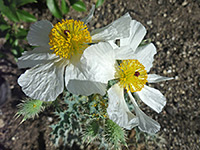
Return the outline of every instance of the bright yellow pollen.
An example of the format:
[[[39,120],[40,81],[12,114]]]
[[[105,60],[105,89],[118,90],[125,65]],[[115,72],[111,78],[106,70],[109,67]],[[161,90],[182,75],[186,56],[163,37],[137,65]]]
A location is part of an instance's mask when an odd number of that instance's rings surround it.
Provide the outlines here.
[[[120,87],[124,88],[128,91],[134,92],[138,91],[142,91],[141,90],[144,86],[147,81],[147,73],[144,66],[137,60],[133,60],[135,59],[131,60],[123,60],[121,64],[116,66],[116,69],[115,78],[119,80],[119,83]]]
[[[35,106],[37,105],[33,104],[33,108],[37,107]]]
[[[59,22],[56,24],[55,24],[50,33],[49,36],[50,41],[49,44],[50,45],[52,50],[55,50],[52,52],[61,57],[69,59],[74,55],[78,53],[81,54],[82,54],[84,50],[88,47],[88,43],[90,43],[92,42],[90,34],[86,25],[84,25],[84,22],[71,19],[72,20],[62,20],[62,24],[61,22]]]

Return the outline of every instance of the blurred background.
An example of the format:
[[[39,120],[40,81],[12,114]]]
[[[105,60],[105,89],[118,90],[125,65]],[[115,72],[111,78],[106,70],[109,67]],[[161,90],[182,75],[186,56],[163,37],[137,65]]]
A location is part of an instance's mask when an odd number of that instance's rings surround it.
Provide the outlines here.
[[[150,108],[143,104],[141,108],[147,114],[156,120],[161,124],[161,129],[157,136],[158,141],[148,141],[142,138],[135,145],[135,130],[129,131],[127,140],[128,144],[128,148],[124,147],[123,149],[128,149],[133,150],[137,149],[146,150],[157,149],[170,150],[196,150],[200,149],[200,66],[200,0],[87,0],[80,1],[68,0],[0,0],[0,150],[45,150],[68,149],[80,149],[75,144],[72,148],[66,147],[54,147],[49,135],[51,131],[49,125],[53,122],[55,117],[53,113],[50,109],[43,112],[37,118],[29,120],[20,125],[20,119],[15,119],[14,116],[17,111],[17,105],[25,96],[17,83],[17,79],[24,71],[17,68],[16,62],[18,57],[20,57],[23,51],[32,49],[27,42],[26,38],[27,32],[31,24],[39,20],[48,20],[54,24],[62,19],[69,19],[71,18],[79,20],[85,17],[91,8],[92,4],[96,5],[94,16],[88,27],[90,31],[96,28],[104,27],[129,11],[132,18],[140,22],[146,27],[147,31],[146,39],[150,39],[157,46],[157,53],[155,56],[154,65],[150,72],[169,77],[174,77],[174,80],[149,85],[160,90],[167,97],[167,103],[163,111],[159,114],[154,113]],[[96,149],[98,148],[88,146],[84,149]]]

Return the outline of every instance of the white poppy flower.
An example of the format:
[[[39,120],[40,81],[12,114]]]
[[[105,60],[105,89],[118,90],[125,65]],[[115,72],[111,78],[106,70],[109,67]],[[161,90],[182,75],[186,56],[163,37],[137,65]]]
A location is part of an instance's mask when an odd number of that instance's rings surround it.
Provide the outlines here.
[[[95,6],[94,5],[88,16],[81,21],[73,20],[63,20],[54,25],[52,25],[49,21],[45,20],[39,21],[30,26],[30,30],[27,37],[28,43],[33,46],[38,46],[31,51],[24,52],[22,56],[18,60],[18,64],[19,68],[31,68],[20,76],[18,80],[19,85],[21,86],[24,93],[31,98],[46,101],[52,101],[56,99],[59,94],[63,92],[64,86],[64,80],[66,88],[70,91],[70,87],[74,88],[72,84],[68,85],[70,79],[78,78],[85,79],[85,75],[80,72],[85,68],[79,68],[80,64],[80,58],[83,53],[85,49],[89,48],[91,43],[96,43],[101,41],[105,41],[119,39],[124,38],[129,36],[131,18],[128,13],[123,16],[107,26],[103,28],[94,31],[90,34],[86,25],[92,18]],[[99,84],[101,83],[92,84],[88,81],[88,85],[95,88],[90,90],[85,89],[85,91],[88,95],[92,93],[97,92],[96,89],[102,94],[105,93],[104,89],[107,84]]]
[[[156,54],[156,50],[155,46],[151,43],[145,46],[139,46],[146,33],[145,27],[138,22],[133,20],[131,23],[130,37],[120,40],[120,47],[116,46],[112,40],[106,43],[101,43],[92,46],[87,49],[81,57],[82,67],[85,68],[85,76],[87,76],[87,81],[83,81],[82,77],[71,80],[69,84],[74,85],[74,81],[78,87],[74,86],[71,90],[75,93],[80,93],[87,96],[87,93],[84,93],[88,82],[90,82],[94,81],[94,86],[92,86],[92,90],[95,91],[94,88],[99,84],[108,83],[108,81],[114,79],[118,81],[118,83],[112,86],[108,91],[109,102],[107,110],[110,119],[111,119],[119,125],[127,129],[130,129],[138,125],[141,130],[152,134],[157,132],[160,128],[160,125],[155,121],[146,115],[141,111],[133,97],[131,93],[133,93],[146,104],[158,113],[162,110],[166,103],[166,99],[162,93],[156,89],[150,87],[146,85],[145,86],[146,82],[153,83],[173,79],[153,74],[147,74],[152,66],[153,60],[154,55]],[[137,118],[132,114],[128,108],[124,99],[124,89],[127,91],[131,101],[132,101]],[[102,90],[97,93],[102,93]],[[91,89],[88,86],[87,89]]]

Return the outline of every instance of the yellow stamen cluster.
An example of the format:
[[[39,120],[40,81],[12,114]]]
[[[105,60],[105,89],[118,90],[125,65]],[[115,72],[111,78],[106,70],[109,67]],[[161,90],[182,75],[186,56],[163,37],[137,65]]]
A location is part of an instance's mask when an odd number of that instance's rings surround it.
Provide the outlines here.
[[[137,60],[131,59],[133,60],[123,60],[120,65],[117,65],[116,68],[115,78],[119,80],[119,83],[120,87],[124,88],[128,91],[134,92],[138,91],[142,91],[141,90],[144,86],[147,81],[147,73],[144,66]]]
[[[81,54],[82,54],[84,50],[88,47],[88,43],[90,43],[92,42],[90,34],[86,25],[84,25],[84,22],[71,19],[72,20],[62,20],[62,23],[60,22],[57,23],[52,29],[49,35],[49,41],[50,39],[49,45],[50,45],[52,50],[55,50],[52,52],[61,57],[69,59],[74,55],[78,53]]]

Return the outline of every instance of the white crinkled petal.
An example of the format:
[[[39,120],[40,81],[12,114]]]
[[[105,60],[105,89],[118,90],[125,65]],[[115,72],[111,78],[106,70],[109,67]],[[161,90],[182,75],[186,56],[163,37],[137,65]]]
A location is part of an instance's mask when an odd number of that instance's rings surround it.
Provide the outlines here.
[[[130,33],[130,34],[128,38],[120,39],[120,46],[128,46],[126,45],[130,46],[131,49],[132,47],[132,51],[135,51],[136,49],[142,41],[146,33],[146,30],[144,26],[140,23],[135,20],[132,20],[130,26],[131,24]]]
[[[92,5],[92,7],[88,15],[89,16],[87,16],[84,18],[80,20],[83,21],[85,25],[86,24],[89,23],[92,19],[94,13],[95,7],[95,5]]]
[[[153,66],[154,56],[157,52],[156,53],[156,48],[153,43],[151,43],[145,46],[138,47],[135,52],[135,54],[132,58],[132,59],[136,59],[141,63],[143,64],[147,72],[149,72],[152,66]]]
[[[63,92],[64,86],[64,81],[63,77],[64,73],[64,69],[66,65],[66,62],[62,60],[58,59],[57,61],[52,61],[44,64],[38,65],[28,70],[18,78],[18,83],[22,88],[23,92],[28,96],[34,99],[36,99],[44,101],[52,101],[56,99],[59,94]]]
[[[106,87],[107,85],[103,83],[91,81],[88,81],[81,71],[75,66],[71,64],[67,66],[65,72],[65,84],[68,91],[74,94],[80,95],[84,95],[87,96],[96,93],[98,93],[102,95],[105,95],[106,91]]]
[[[91,33],[92,37],[92,41],[105,41],[117,39],[125,38],[129,36],[130,25],[131,19],[130,15],[127,12],[126,14],[113,22],[105,27],[98,29],[95,30]]]
[[[120,60],[133,59],[135,53],[132,49],[132,48],[129,47],[131,46],[121,46],[119,47],[115,47],[115,58],[116,60]]]
[[[154,134],[160,130],[160,127],[159,123],[154,120],[146,115],[138,106],[135,100],[130,92],[130,90],[128,93],[131,100],[134,106],[135,111],[139,121],[139,126],[138,126],[141,131],[146,132],[152,134]]]
[[[29,44],[33,46],[48,46],[49,40],[49,34],[51,30],[53,27],[53,26],[49,21],[45,20],[40,20],[42,21],[39,21],[31,25],[30,29],[28,33],[27,39]]]
[[[115,49],[116,57],[117,61],[118,60],[133,59],[136,50],[139,45],[144,37],[146,33],[146,30],[144,26],[140,23],[134,20],[132,20],[130,26],[130,33],[129,37],[120,39],[120,47]]]
[[[129,129],[129,130],[138,125],[138,118],[130,112],[125,101],[124,96],[123,88],[120,88],[118,84],[114,84],[108,91],[108,95],[109,101],[107,111],[108,114],[110,119],[116,123],[120,126],[124,128]]]
[[[140,91],[136,92],[140,98],[143,102],[154,110],[158,113],[160,113],[165,105],[166,105],[166,99],[164,95],[158,90],[151,87],[145,85],[143,89]]]
[[[101,42],[98,44],[96,44],[89,47],[85,50],[80,60],[81,62],[82,73],[83,71],[84,73],[84,75],[87,76],[87,80],[95,81],[96,82],[107,83],[109,80],[114,79],[115,70],[115,66],[116,60],[115,61],[114,51],[110,44],[106,42]]]
[[[23,68],[32,67],[38,64],[45,63],[46,63],[54,59],[58,58],[59,57],[54,54],[52,54],[52,53],[48,47],[37,47],[35,48],[31,51],[25,51],[19,59],[18,57],[18,61],[17,64],[19,68]]]
[[[147,79],[149,83],[157,83],[163,81],[175,79],[172,77],[166,77],[154,74],[148,74],[148,78]]]
[[[114,49],[120,48],[118,47],[120,46],[116,45],[115,40],[110,40],[108,41],[107,41],[112,47]]]
[[[88,96],[92,94],[97,94],[97,93],[103,96],[104,95],[106,94],[106,89],[107,85],[103,83],[91,81],[83,80],[71,80],[68,82],[67,89],[68,91],[72,93],[77,95],[81,95]]]

